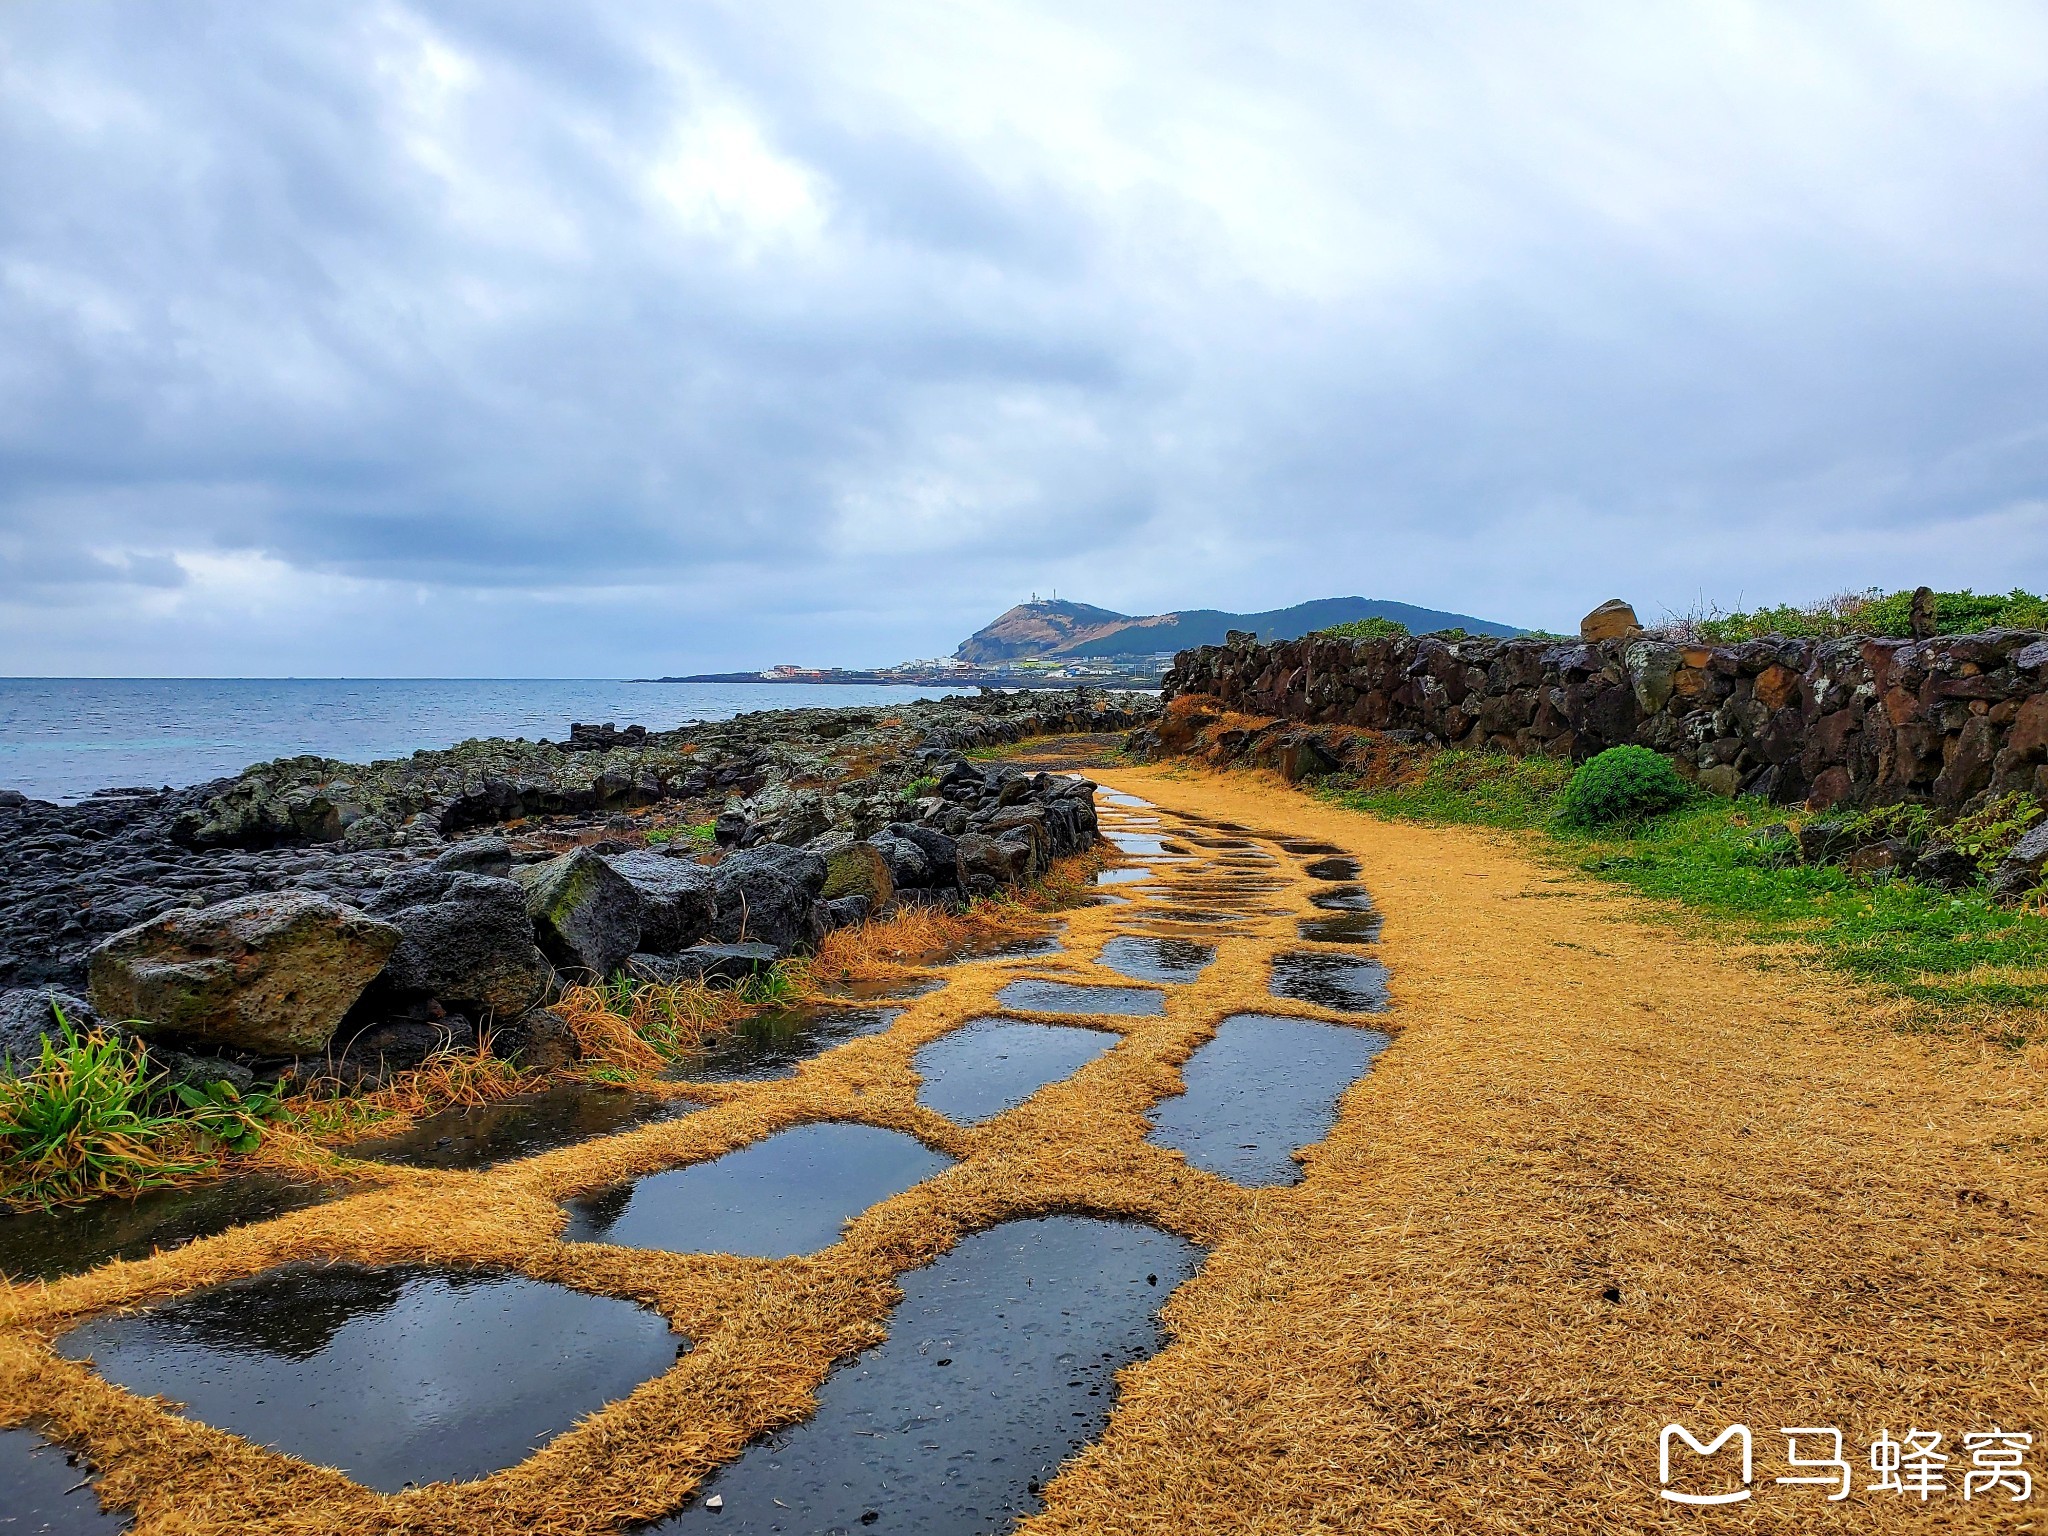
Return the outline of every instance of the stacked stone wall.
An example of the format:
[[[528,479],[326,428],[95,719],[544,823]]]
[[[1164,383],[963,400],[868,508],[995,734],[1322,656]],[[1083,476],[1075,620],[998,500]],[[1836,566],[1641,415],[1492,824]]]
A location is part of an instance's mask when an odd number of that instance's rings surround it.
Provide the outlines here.
[[[1748,793],[1819,809],[1920,800],[1954,811],[1994,794],[2023,790],[2048,802],[2048,633],[2008,630],[1916,640],[1861,636],[1821,641],[1773,637],[1727,646],[1676,643],[1637,634],[1590,642],[1405,637],[1368,641],[1318,637],[1259,645],[1248,636],[1179,654],[1163,683],[1164,696],[1207,695],[1232,710],[1313,725],[1342,725],[1396,733],[1436,745],[1583,759],[1610,746],[1634,742],[1667,753],[1685,776],[1723,794]]]

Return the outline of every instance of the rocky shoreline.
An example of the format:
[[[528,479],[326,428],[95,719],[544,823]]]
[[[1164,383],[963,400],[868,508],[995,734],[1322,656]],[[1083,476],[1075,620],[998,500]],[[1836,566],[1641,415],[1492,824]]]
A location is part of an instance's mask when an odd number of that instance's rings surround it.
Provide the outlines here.
[[[1091,784],[969,761],[963,754],[1051,733],[1131,731],[1157,711],[1153,700],[1074,691],[911,702],[899,707],[770,711],[664,732],[575,725],[562,743],[483,740],[364,766],[305,756],[260,764],[233,778],[177,791],[112,790],[65,807],[0,793],[0,829],[11,855],[0,881],[0,1052],[22,1064],[54,1025],[53,1000],[76,1022],[121,1021],[152,1040],[152,1053],[178,1077],[246,1083],[318,1067],[345,1080],[372,1080],[493,1028],[499,1048],[557,1065],[569,1044],[546,1005],[564,981],[629,972],[647,979],[735,978],[813,948],[833,929],[904,902],[955,902],[1029,880],[1096,839]]]

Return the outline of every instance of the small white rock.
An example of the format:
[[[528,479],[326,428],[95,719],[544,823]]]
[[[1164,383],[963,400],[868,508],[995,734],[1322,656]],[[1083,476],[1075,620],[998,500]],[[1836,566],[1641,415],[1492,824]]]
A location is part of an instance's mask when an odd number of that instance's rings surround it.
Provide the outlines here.
[[[705,1508],[715,1511],[722,1509],[724,1502],[722,1496],[713,1494],[705,1500]]]

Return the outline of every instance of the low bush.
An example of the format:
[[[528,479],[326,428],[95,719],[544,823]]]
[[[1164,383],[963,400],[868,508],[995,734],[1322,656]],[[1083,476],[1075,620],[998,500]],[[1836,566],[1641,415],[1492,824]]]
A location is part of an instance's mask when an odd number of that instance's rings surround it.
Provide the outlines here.
[[[1729,645],[1774,634],[1794,638],[1833,638],[1856,634],[1909,637],[1912,592],[1872,590],[1840,593],[1818,601],[1729,612],[1709,603],[1686,614],[1671,615],[1652,631],[1672,639]],[[1979,594],[1966,590],[1935,593],[1935,627],[1938,634],[1974,633],[1995,628],[2048,629],[2048,598],[2018,589],[2006,594]]]
[[[1330,626],[1314,633],[1322,637],[1373,640],[1402,637],[1410,634],[1408,627],[1400,622],[1380,617],[1370,617]]]
[[[1629,745],[1610,748],[1591,758],[1574,772],[1558,799],[1556,816],[1561,825],[1578,828],[1594,828],[1644,820],[1682,805],[1693,792],[1664,756],[1648,748]]]

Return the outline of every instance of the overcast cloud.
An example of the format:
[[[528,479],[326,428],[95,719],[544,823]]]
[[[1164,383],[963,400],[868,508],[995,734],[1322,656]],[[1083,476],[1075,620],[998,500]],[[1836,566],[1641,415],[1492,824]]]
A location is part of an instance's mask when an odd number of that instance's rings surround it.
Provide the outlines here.
[[[795,660],[867,664],[938,653],[1033,588],[1128,610],[1265,607],[1354,592],[1560,629],[1617,593],[1645,610],[1800,598],[1873,583],[2041,587],[2048,574],[2048,13],[2033,5],[1407,4],[635,3],[233,4],[10,0],[0,10],[0,673],[608,676]]]

